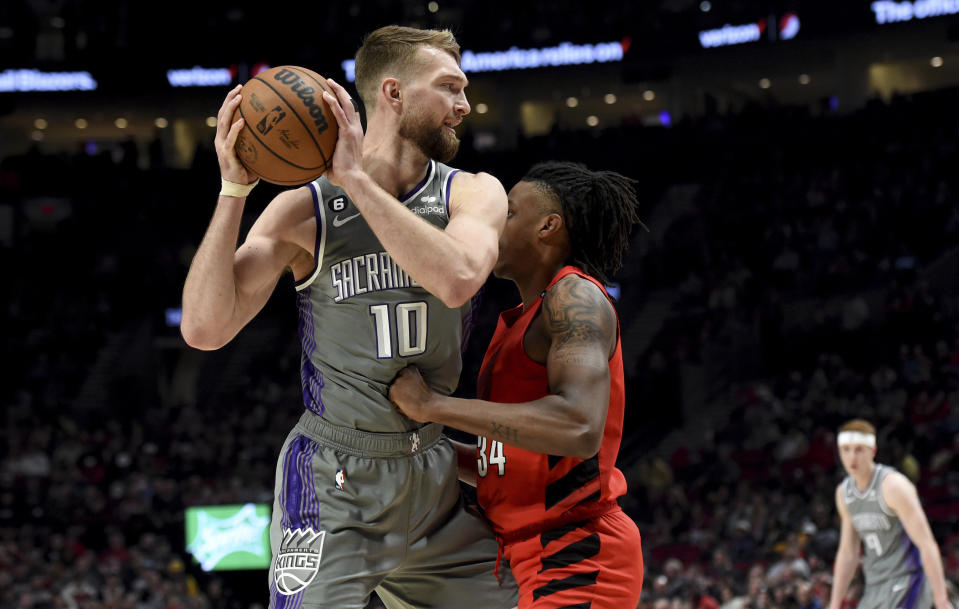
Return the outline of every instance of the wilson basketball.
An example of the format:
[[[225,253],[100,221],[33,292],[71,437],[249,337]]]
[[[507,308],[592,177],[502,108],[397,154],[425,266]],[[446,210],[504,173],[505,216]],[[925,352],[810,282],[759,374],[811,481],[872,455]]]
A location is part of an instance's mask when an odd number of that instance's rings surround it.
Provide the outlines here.
[[[237,156],[246,168],[267,182],[279,185],[300,185],[311,181],[322,175],[331,165],[338,132],[337,123],[322,95],[324,90],[336,95],[328,86],[324,78],[311,70],[295,66],[280,66],[263,71],[244,84],[241,90],[242,99],[233,117],[234,122],[241,117],[246,121],[235,143]]]

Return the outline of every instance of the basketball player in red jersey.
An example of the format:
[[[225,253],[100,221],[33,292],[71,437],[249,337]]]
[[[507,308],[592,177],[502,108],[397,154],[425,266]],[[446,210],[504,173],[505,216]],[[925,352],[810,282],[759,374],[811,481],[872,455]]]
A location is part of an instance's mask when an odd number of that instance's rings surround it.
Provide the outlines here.
[[[553,162],[534,166],[509,194],[507,221],[493,273],[516,282],[523,303],[502,314],[480,371],[477,400],[455,399],[432,390],[414,366],[404,369],[391,387],[390,398],[400,411],[415,420],[437,422],[478,435],[477,447],[458,446],[461,479],[476,485],[479,502],[490,520],[520,587],[520,609],[630,609],[636,606],[642,589],[643,569],[640,534],[634,522],[622,512],[615,500],[626,492],[626,480],[615,464],[621,440],[624,409],[624,376],[617,314],[602,284],[619,268],[632,226],[638,222],[636,197],[631,180],[613,172],[593,172],[578,164]]]

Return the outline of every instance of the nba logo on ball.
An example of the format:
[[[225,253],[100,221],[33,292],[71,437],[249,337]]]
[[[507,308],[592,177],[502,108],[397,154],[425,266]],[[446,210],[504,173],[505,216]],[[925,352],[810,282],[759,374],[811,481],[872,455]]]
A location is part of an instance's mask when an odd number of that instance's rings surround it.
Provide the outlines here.
[[[341,469],[337,469],[334,480],[335,482],[335,487],[339,490],[343,490],[345,484],[346,478],[346,474],[345,470]]]
[[[305,589],[313,580],[318,572],[326,531],[316,532],[311,526],[304,529],[284,529],[282,542],[278,553],[274,560],[273,577],[276,586],[277,592],[283,595],[293,595]]]

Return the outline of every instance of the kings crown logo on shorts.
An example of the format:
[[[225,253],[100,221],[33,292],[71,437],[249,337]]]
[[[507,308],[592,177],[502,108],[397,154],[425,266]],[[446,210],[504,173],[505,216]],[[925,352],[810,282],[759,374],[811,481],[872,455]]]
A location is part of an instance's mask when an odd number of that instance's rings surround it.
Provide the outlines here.
[[[282,541],[278,553],[273,562],[273,578],[276,586],[277,592],[283,595],[292,595],[302,591],[313,581],[318,571],[325,539],[326,531],[316,532],[311,526],[304,529],[284,529]]]

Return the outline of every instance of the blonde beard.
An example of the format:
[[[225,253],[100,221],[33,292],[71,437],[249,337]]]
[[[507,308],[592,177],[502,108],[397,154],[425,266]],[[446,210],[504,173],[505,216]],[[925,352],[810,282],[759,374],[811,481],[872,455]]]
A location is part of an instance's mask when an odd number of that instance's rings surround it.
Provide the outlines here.
[[[458,151],[459,145],[459,140],[454,134],[447,134],[445,125],[435,128],[428,125],[421,115],[417,116],[416,108],[412,108],[409,112],[402,117],[399,130],[399,135],[413,143],[429,158],[445,163],[453,159]]]

